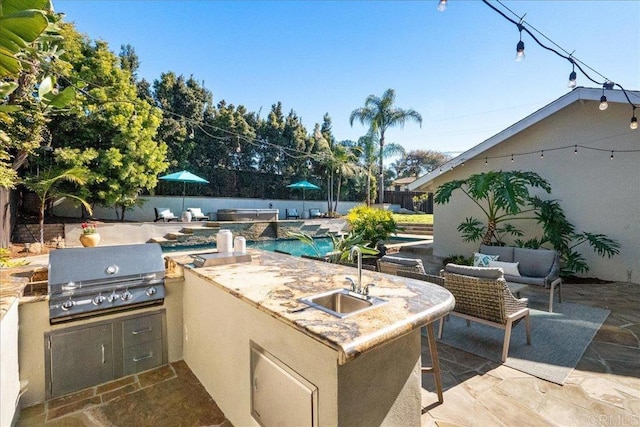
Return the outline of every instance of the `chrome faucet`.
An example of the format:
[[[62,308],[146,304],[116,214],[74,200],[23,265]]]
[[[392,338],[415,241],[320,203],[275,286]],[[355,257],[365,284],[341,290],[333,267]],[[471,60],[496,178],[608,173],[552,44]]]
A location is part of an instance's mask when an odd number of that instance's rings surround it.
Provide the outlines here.
[[[353,246],[349,253],[349,257],[350,261],[354,262],[354,255],[358,256],[357,257],[357,284],[350,276],[345,278],[351,283],[350,290],[365,296],[369,293],[368,287],[374,285],[368,285],[362,286],[362,249],[358,246]]]

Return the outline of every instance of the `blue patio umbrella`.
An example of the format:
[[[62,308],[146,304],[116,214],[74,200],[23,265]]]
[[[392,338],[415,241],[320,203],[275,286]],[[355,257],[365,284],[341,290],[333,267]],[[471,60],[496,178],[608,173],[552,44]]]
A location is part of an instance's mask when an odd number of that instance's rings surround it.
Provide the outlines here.
[[[310,190],[318,190],[321,188],[320,187],[309,182],[305,180],[303,180],[287,186],[289,188],[298,189],[302,189],[303,195],[303,206],[302,210],[304,214],[304,212],[305,190],[309,189]]]
[[[167,181],[179,182],[183,182],[182,207],[182,211],[184,211],[184,202],[186,186],[186,183],[198,183],[202,184],[210,182],[190,172],[184,170],[182,171],[173,173],[165,176],[159,177],[159,179]]]

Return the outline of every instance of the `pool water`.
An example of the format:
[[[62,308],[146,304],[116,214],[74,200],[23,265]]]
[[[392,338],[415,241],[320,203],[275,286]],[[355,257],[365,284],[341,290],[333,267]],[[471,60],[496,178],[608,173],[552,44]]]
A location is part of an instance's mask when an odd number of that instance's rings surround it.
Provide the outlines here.
[[[271,240],[247,242],[247,246],[250,247],[270,251],[283,251],[295,256],[307,255],[310,256],[322,256],[333,250],[333,245],[330,238],[315,238],[314,242],[320,253],[316,252],[313,247],[296,239],[290,240]]]

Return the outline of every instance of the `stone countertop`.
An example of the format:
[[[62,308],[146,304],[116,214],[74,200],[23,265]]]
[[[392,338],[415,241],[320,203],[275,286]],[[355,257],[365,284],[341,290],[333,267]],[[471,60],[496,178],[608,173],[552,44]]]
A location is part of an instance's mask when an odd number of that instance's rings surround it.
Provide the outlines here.
[[[356,278],[357,274],[355,268],[269,252],[249,249],[252,262],[239,263],[212,267],[193,268],[192,257],[187,255],[167,257],[169,271],[178,276],[183,268],[208,281],[213,285],[317,340],[337,350],[339,364],[344,364],[359,355],[438,319],[453,309],[455,302],[453,296],[444,288],[431,283],[364,270],[362,276],[362,284],[375,284],[370,290],[370,295],[385,299],[388,303],[349,317],[341,319],[319,310],[311,308],[300,311],[294,311],[307,306],[297,298],[310,296],[321,292],[349,287],[345,277]]]

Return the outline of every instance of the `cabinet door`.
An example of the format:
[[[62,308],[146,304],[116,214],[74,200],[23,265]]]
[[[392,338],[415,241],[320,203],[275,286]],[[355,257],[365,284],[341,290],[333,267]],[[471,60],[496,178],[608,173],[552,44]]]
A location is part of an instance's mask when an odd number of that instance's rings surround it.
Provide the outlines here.
[[[78,390],[112,380],[114,376],[113,369],[113,333],[111,324],[103,324],[65,332],[61,331],[50,335],[48,360],[50,364],[50,389],[51,397],[63,395]]]

